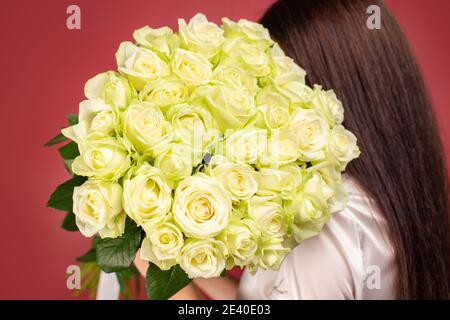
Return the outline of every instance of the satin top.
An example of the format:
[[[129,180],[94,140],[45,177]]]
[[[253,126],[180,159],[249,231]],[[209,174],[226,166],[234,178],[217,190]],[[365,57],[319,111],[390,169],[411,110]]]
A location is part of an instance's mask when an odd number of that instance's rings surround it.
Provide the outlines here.
[[[387,227],[385,221],[370,199],[354,180],[346,177],[344,181],[348,196],[348,205],[345,210],[333,214],[331,219],[318,236],[306,240],[294,249],[281,264],[279,271],[272,271],[260,270],[253,276],[248,272],[244,271],[239,287],[238,298],[243,299],[388,299],[395,299],[395,281],[397,272],[394,253],[387,235]]]

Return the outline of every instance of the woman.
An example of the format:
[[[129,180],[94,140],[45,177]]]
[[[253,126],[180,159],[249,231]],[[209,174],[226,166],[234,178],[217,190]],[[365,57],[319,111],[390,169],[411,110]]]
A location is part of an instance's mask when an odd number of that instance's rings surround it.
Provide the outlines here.
[[[440,138],[420,72],[405,38],[396,21],[382,1],[372,0],[284,0],[276,3],[265,13],[261,20],[286,53],[307,71],[309,84],[322,84],[326,89],[333,88],[345,107],[345,126],[356,134],[362,154],[359,159],[352,162],[347,169],[346,185],[349,195],[348,208],[334,215],[321,234],[302,243],[286,259],[278,272],[259,271],[254,277],[245,271],[239,285],[232,278],[198,279],[173,298],[199,298],[199,288],[212,298],[221,299],[235,298],[254,299],[395,299],[448,299],[450,295],[450,236],[449,229],[448,184]],[[380,30],[369,30],[366,24],[368,7],[374,4],[381,8],[382,25]],[[146,266],[137,260],[137,264],[143,272]]]

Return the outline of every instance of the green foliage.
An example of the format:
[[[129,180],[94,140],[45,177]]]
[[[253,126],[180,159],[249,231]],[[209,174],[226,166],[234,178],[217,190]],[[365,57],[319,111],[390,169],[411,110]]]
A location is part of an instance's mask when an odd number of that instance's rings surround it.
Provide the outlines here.
[[[141,231],[133,221],[127,217],[124,234],[120,237],[114,238],[108,238],[100,239],[96,245],[97,255],[97,263],[103,271],[108,273],[121,271],[128,268],[133,261],[137,251],[140,247],[142,238]]]
[[[55,208],[55,209],[68,212],[72,212],[73,202],[72,197],[74,188],[84,183],[87,178],[79,176],[75,176],[68,180],[57,187],[50,197],[47,203],[47,207]]]
[[[149,264],[146,276],[146,289],[147,295],[149,299],[156,300],[167,300],[183,288],[190,283],[191,279],[187,275],[177,264],[169,270],[165,271],[162,270],[157,266],[151,263]]]

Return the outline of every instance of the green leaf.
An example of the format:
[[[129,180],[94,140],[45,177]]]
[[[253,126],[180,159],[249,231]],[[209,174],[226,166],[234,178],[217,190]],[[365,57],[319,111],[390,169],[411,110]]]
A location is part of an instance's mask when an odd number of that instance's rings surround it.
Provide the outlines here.
[[[96,250],[93,248],[90,249],[90,250],[81,256],[75,259],[79,262],[86,263],[96,262]]]
[[[61,143],[69,139],[60,133],[54,137],[45,144],[43,145],[46,146],[53,146],[53,145]]]
[[[73,212],[68,212],[65,217],[62,223],[61,228],[67,231],[78,231],[78,228],[76,224],[75,217],[75,216]]]
[[[154,300],[167,300],[183,288],[190,283],[191,279],[187,275],[177,264],[169,270],[163,271],[157,266],[149,262],[149,264],[146,275],[146,290],[148,298]]]
[[[123,270],[115,273],[118,280],[120,287],[120,291],[123,296],[127,300],[131,298],[133,293],[132,286],[132,281],[135,277],[140,276],[139,272],[136,267],[132,264],[131,264],[129,268]]]
[[[74,174],[72,170],[72,164],[74,160],[72,159],[65,159],[63,160],[64,164],[64,165],[66,169],[69,173],[70,174],[73,176]]]
[[[73,178],[65,182],[57,187],[50,197],[47,203],[47,207],[55,208],[55,209],[68,212],[72,212],[73,202],[72,198],[74,187],[78,186],[84,183],[87,179],[86,177],[74,176]]]
[[[78,116],[77,114],[67,114],[67,118],[70,126],[72,126],[78,124],[79,121]]]
[[[78,149],[78,145],[74,142],[73,141],[69,143],[60,148],[59,147],[59,152],[63,159],[68,160],[74,159],[80,154]]]
[[[108,238],[100,239],[96,245],[97,253],[97,263],[103,271],[107,273],[120,271],[129,267],[133,261],[142,239],[140,230],[132,219],[127,218],[126,222],[124,235],[117,238]]]

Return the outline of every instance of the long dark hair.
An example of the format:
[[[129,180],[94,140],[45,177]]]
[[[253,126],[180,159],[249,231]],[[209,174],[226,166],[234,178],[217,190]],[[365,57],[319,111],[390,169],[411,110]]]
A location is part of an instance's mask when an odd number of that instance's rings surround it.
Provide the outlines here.
[[[266,26],[285,52],[307,71],[309,84],[322,84],[325,88],[334,90],[345,106],[345,126],[356,134],[362,154],[358,160],[352,161],[347,170],[372,197],[387,220],[391,242],[395,250],[398,272],[397,297],[403,299],[448,299],[450,294],[450,277],[449,273],[450,253],[449,210],[448,183],[440,137],[420,71],[406,39],[394,17],[381,0],[282,0],[272,5],[260,20]],[[381,7],[381,30],[369,30],[366,24],[368,7],[373,4]]]

